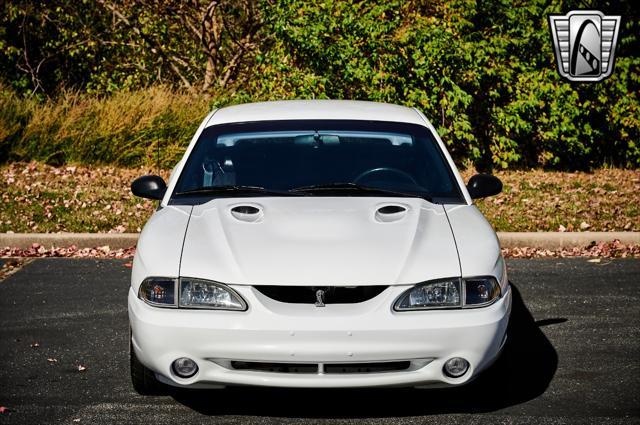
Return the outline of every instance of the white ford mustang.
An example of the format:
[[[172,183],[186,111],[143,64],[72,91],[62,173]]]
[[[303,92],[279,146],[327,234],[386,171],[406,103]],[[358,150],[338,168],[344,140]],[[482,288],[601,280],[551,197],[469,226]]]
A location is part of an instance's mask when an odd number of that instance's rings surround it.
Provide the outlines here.
[[[502,185],[496,177],[476,174],[465,186],[444,145],[427,119],[418,110],[389,104],[349,101],[287,101],[239,105],[216,110],[205,118],[167,184],[159,176],[142,176],[132,183],[133,194],[160,201],[160,205],[142,231],[134,261],[128,303],[131,332],[131,371],[134,388],[141,393],[155,391],[159,382],[179,387],[210,388],[238,385],[293,387],[443,386],[466,384],[497,358],[505,342],[511,306],[511,293],[496,234],[471,200],[500,193]]]

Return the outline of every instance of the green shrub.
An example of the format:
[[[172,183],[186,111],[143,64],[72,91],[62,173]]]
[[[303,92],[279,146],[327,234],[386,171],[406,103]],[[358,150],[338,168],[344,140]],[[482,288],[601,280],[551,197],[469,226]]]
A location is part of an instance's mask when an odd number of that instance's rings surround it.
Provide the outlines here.
[[[115,0],[107,3],[130,16],[126,24],[121,18],[114,23],[101,2],[60,0],[55,6],[9,1],[0,10],[0,69],[0,122],[0,161],[36,159],[50,163],[80,162],[132,165],[154,162],[156,149],[161,144],[167,165],[177,158],[205,113],[214,106],[261,100],[326,98],[369,100],[402,104],[422,110],[438,130],[457,163],[480,168],[522,168],[587,169],[604,166],[640,167],[640,26],[631,2],[604,2],[596,6],[605,13],[623,15],[615,72],[606,81],[590,84],[567,83],[558,76],[547,20],[548,13],[562,13],[585,6],[575,0],[408,1],[394,0],[328,0],[320,2],[293,0],[163,2]],[[234,76],[217,85],[201,81],[209,64],[200,42],[192,37],[200,30],[181,22],[208,5],[217,5],[219,38],[220,59],[234,57],[229,50],[241,44],[239,60],[220,65],[218,71]],[[25,44],[14,35],[23,32],[27,34],[31,57],[44,57],[42,79],[25,72]],[[259,25],[246,45],[235,37],[253,24]],[[183,70],[178,78],[173,68]],[[191,86],[189,93],[178,87]],[[198,87],[210,87],[198,94]]]

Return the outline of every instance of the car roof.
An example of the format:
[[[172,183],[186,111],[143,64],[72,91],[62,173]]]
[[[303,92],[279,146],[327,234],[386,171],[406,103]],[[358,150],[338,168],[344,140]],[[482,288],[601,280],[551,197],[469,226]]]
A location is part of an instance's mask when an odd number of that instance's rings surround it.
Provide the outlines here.
[[[231,106],[222,108],[216,111],[207,123],[207,126],[222,124],[242,122],[289,120],[366,120],[400,122],[417,124],[425,126],[426,122],[415,109],[399,105],[364,101],[340,100],[291,100],[287,101],[277,101],[250,103]]]

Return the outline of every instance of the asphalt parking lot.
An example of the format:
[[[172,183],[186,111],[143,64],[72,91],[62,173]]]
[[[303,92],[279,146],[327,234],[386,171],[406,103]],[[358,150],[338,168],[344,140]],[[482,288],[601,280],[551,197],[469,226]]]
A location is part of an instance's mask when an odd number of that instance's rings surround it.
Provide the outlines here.
[[[353,423],[400,424],[405,423],[472,424],[523,423],[555,424],[574,423],[640,423],[640,260],[606,260],[596,263],[581,259],[509,260],[510,279],[515,288],[510,342],[501,361],[487,374],[466,387],[442,390],[385,389],[367,390],[298,390],[243,388],[209,391],[174,391],[161,396],[142,397],[134,393],[129,381],[126,297],[130,271],[121,260],[39,259],[0,282],[0,404],[11,411],[0,414],[0,423],[79,423],[83,424],[176,423]]]

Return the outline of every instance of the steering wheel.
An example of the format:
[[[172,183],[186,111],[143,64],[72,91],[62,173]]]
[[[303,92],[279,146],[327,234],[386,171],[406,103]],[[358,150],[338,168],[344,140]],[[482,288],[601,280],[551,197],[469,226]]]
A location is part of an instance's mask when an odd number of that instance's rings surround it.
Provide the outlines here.
[[[394,174],[401,177],[401,178],[410,182],[416,186],[420,186],[412,176],[406,172],[396,168],[386,167],[378,167],[380,168],[375,168],[364,171],[354,178],[353,183],[359,183],[359,181],[364,179],[372,175],[380,173],[389,173]]]

